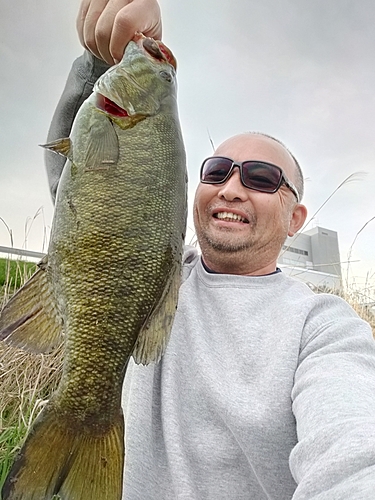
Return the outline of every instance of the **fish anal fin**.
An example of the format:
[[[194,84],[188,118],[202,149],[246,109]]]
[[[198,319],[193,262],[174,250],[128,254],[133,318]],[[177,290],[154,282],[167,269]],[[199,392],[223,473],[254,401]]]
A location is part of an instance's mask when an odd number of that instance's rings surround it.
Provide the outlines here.
[[[44,144],[40,144],[40,146],[46,149],[48,149],[56,153],[71,159],[72,145],[71,140],[68,136],[67,138],[64,138],[49,142],[49,143]]]
[[[79,500],[91,500],[96,499],[117,500],[121,499],[124,456],[124,420],[120,409],[117,417],[112,424],[101,432],[92,432],[91,426],[81,426],[67,419],[65,415],[60,415],[54,408],[47,405],[35,422],[7,477],[2,490],[2,500],[16,500],[20,499],[29,500],[50,499],[55,495],[64,500],[74,499]]]
[[[139,335],[132,355],[136,363],[145,365],[151,362],[158,362],[162,356],[164,352],[169,339],[177,306],[178,297],[178,293],[181,281],[181,265],[176,265],[171,276],[170,284],[161,300],[151,315],[148,321],[142,329]]]
[[[57,309],[53,296],[52,290],[48,280],[46,267],[41,267],[8,302],[0,313],[0,340],[4,341],[11,346],[20,348],[33,353],[42,353],[50,352],[62,342],[62,321]]]

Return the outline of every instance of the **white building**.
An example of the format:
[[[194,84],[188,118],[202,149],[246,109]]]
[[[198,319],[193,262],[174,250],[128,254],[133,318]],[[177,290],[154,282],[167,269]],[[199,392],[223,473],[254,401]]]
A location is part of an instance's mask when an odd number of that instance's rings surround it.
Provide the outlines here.
[[[298,233],[292,238],[288,237],[279,256],[278,265],[282,271],[307,283],[312,288],[322,288],[337,289],[341,288],[341,267],[337,232],[321,227],[316,227],[302,233]]]

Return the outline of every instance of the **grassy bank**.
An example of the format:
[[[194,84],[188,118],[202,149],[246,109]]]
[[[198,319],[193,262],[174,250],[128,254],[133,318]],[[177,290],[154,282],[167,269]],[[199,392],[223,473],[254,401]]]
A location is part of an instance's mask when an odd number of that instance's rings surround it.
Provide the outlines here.
[[[31,262],[10,260],[11,259],[0,258],[0,298],[2,301],[7,297],[13,293],[15,289],[19,288],[33,273],[36,269],[36,264]]]
[[[8,346],[0,341],[0,478],[0,489],[16,454],[33,421],[43,407],[50,394],[57,387],[60,377],[62,361],[62,348],[48,355],[34,355]],[[15,288],[19,288],[32,274],[37,267],[34,263],[0,259],[0,304],[5,302],[14,292]]]

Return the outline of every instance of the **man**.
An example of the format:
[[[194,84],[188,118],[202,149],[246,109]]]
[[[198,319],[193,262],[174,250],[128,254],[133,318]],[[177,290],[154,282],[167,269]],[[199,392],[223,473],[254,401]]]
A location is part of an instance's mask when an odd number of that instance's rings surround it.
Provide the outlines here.
[[[166,353],[158,365],[143,366],[129,365],[124,388],[124,407],[126,422],[126,456],[124,496],[127,500],[215,499],[292,500],[374,499],[375,484],[375,348],[370,327],[342,300],[332,295],[315,295],[305,285],[286,276],[277,269],[277,258],[285,238],[300,229],[306,217],[306,209],[300,202],[304,184],[297,161],[281,143],[265,135],[248,133],[232,137],[219,146],[211,158],[204,161],[194,203],[194,221],[202,255],[190,247],[186,251],[177,313]],[[120,3],[93,0],[82,2],[78,25],[81,40],[85,47],[110,64],[119,59],[125,46],[136,29],[158,37],[161,33],[160,12],[154,0],[124,0]],[[68,134],[79,101],[88,94],[95,80],[107,66],[87,52],[74,65],[51,127],[49,141]],[[47,166],[53,197],[62,167],[57,157],[47,155]]]
[[[295,188],[291,189],[284,182],[275,193],[265,193],[254,188],[250,189],[241,181],[240,169],[236,167],[225,182],[214,184],[201,183],[197,189],[194,206],[194,222],[203,257],[204,263],[214,271],[224,273],[246,275],[265,275],[276,271],[276,261],[287,235],[292,236],[301,228],[306,218],[306,208],[298,203],[299,195]],[[296,162],[289,152],[279,143],[267,136],[256,134],[241,134],[225,141],[214,153],[214,157],[229,158],[239,163],[248,160],[256,160],[280,167],[287,179],[293,179],[294,184],[299,176],[299,172]],[[221,168],[222,159],[215,168]],[[241,173],[244,177],[245,164]],[[234,218],[233,213],[240,217]],[[256,175],[262,175],[258,170]]]

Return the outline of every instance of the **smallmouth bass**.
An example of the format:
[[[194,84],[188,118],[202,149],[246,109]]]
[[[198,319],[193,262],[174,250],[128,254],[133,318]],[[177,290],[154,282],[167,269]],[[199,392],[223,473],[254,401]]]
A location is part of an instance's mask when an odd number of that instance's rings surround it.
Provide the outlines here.
[[[124,424],[121,406],[122,383],[130,355],[140,364],[160,360],[170,332],[176,307],[180,280],[182,251],[186,225],[186,172],[184,147],[178,119],[176,97],[175,61],[169,50],[161,43],[137,34],[127,47],[122,61],[108,70],[96,83],[93,94],[84,103],[78,113],[70,136],[44,146],[68,157],[59,185],[48,253],[39,265],[39,269],[5,307],[0,316],[0,340],[34,352],[48,352],[64,339],[65,353],[62,378],[58,388],[36,421],[15,461],[2,490],[2,500],[34,500],[49,499],[56,495],[65,500],[121,500],[124,457]]]

